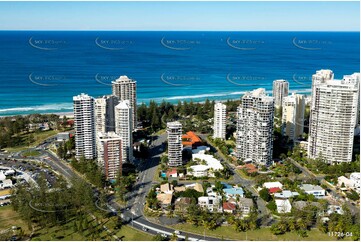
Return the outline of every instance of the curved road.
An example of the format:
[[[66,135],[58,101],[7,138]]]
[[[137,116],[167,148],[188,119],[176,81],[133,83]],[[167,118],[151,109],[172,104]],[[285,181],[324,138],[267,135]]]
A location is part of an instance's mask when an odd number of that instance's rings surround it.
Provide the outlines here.
[[[108,201],[108,205],[109,211],[122,211],[120,216],[132,226],[143,231],[147,228],[147,233],[154,235],[159,234],[169,237],[174,233],[174,229],[169,228],[162,225],[151,222],[144,216],[143,211],[146,195],[152,187],[153,178],[157,168],[163,148],[163,143],[166,139],[166,135],[164,134],[156,138],[152,143],[152,148],[150,151],[152,158],[139,165],[138,169],[140,170],[139,179],[132,190],[127,194],[128,200],[128,206],[123,207],[116,203],[113,198]],[[53,137],[46,139],[44,144],[36,149],[41,153],[41,157],[35,157],[32,159],[36,159],[46,163],[54,170],[60,173],[69,181],[74,177],[81,178],[77,173],[73,171],[69,164],[59,158],[53,153],[47,150],[48,147],[54,139]],[[203,240],[218,241],[221,239],[189,233],[181,232],[181,234],[176,236],[183,239],[187,236],[189,240]],[[23,159],[19,152],[11,159]]]

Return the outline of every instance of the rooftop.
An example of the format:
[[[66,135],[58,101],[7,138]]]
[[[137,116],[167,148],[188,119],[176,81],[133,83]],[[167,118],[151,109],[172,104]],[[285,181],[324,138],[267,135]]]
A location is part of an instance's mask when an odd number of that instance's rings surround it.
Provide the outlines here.
[[[157,195],[157,199],[164,205],[168,205],[171,204],[171,203],[173,196],[174,195],[170,194],[161,193]]]
[[[238,195],[243,196],[244,194],[244,192],[242,188],[227,188],[223,189],[224,193],[226,193],[228,195]]]
[[[223,168],[223,167],[220,161],[215,158],[211,155],[201,154],[193,154],[192,157],[193,159],[197,159],[204,160],[206,161],[207,165],[209,168],[213,168],[213,170],[222,170]]]
[[[291,197],[299,195],[299,193],[297,192],[293,192],[289,190],[285,190],[280,193],[276,193],[273,195],[277,198],[291,198]]]
[[[243,197],[239,198],[239,203],[243,205],[241,206],[252,207],[253,205],[253,200],[249,198],[241,198]]]
[[[129,76],[124,75],[122,76],[119,77],[119,78],[112,82],[113,84],[116,83],[135,83],[135,81],[129,78],[127,77]]]
[[[235,210],[236,209],[236,205],[232,203],[228,202],[224,202],[223,205],[223,209],[226,210]]]
[[[188,132],[184,135],[182,135],[182,139],[184,140],[185,138],[185,140],[186,141],[182,141],[183,146],[193,146],[198,144],[199,145],[200,145],[202,141],[201,140],[193,131],[190,131]]]
[[[195,184],[190,184],[186,185],[186,188],[194,189],[195,190],[202,193],[204,192],[202,184],[198,183],[193,183]]]
[[[304,184],[300,186],[301,189],[305,191],[315,191],[324,190],[323,188],[317,185],[308,184]]]
[[[281,188],[277,187],[271,187],[273,188],[269,188],[269,193],[275,193],[281,191]]]
[[[172,185],[169,183],[164,183],[166,184],[162,184],[160,187],[160,191],[165,193],[166,192],[173,192],[173,185]]]
[[[279,182],[265,182],[263,185],[263,187],[266,187],[268,189],[276,187],[281,188],[284,186]]]

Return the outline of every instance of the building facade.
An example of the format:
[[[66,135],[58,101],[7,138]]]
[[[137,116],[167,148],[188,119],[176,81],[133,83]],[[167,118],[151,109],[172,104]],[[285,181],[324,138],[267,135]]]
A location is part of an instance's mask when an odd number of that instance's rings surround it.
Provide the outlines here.
[[[222,103],[218,102],[220,103],[216,103],[214,107],[214,123],[213,128],[214,132],[213,137],[216,138],[225,139],[226,137],[226,105]]]
[[[281,126],[283,136],[288,136],[290,140],[296,141],[298,137],[302,136],[304,128],[304,123],[305,103],[305,99],[303,95],[295,94],[294,93],[291,95],[283,98],[282,111],[282,128]]]
[[[355,79],[348,79],[346,80],[327,80],[314,85],[310,110],[310,121],[308,147],[308,157],[314,159],[319,157],[330,163],[351,162],[352,157],[354,134],[357,118],[359,99],[359,81]]]
[[[355,73],[351,75],[345,75],[343,76],[343,80],[349,82],[357,82],[358,86],[358,91],[360,96],[360,88],[361,74],[359,73]],[[359,97],[358,102],[357,112],[356,119],[356,125],[360,126],[360,99]]]
[[[75,136],[75,140],[76,158],[80,158],[84,156],[86,160],[87,159],[92,159],[96,158],[96,140],[95,123],[94,102],[94,98],[86,94],[82,94],[73,97],[74,119]]]
[[[261,165],[267,165],[271,163],[273,150],[273,132],[274,110],[274,98],[267,96],[264,88],[260,88],[251,92],[247,92],[242,98],[242,102],[237,111],[237,123],[236,142],[237,158],[244,160],[250,159],[254,162]]]
[[[334,74],[332,70],[326,69],[323,69],[316,71],[316,73],[312,75],[312,85],[311,98],[314,91],[314,87],[317,85],[324,83],[329,80],[333,80],[334,78]]]
[[[274,80],[273,83],[273,94],[275,107],[278,108],[282,106],[282,101],[284,97],[288,96],[289,88],[289,83],[285,80]]]
[[[131,79],[126,76],[120,76],[118,79],[112,82],[112,92],[114,96],[118,97],[120,101],[127,100],[129,100],[130,106],[132,110],[132,129],[133,131],[136,127],[137,123],[137,107],[136,86],[136,81]]]
[[[133,119],[132,118],[132,109],[129,100],[124,100],[119,102],[119,103],[115,108],[115,133],[119,135],[121,137],[122,141],[122,163],[131,162],[133,162],[133,149],[132,145],[133,141],[132,136],[132,123]]]
[[[115,131],[115,112],[114,114],[115,107],[119,102],[119,101],[118,97],[111,95],[107,95],[109,96],[105,96],[98,98],[95,99],[95,115],[96,133],[101,132],[103,133]]]
[[[176,121],[174,122],[168,122],[167,124],[168,144],[168,165],[171,166],[181,166],[182,164],[182,125],[180,122]]]
[[[97,140],[98,164],[101,168],[107,179],[115,179],[121,175],[122,169],[122,142],[121,137],[114,132],[109,132],[105,133],[98,133]]]

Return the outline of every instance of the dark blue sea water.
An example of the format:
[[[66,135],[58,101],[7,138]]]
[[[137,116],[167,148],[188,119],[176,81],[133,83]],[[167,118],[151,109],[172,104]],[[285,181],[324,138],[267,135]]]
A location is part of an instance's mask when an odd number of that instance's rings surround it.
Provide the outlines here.
[[[185,100],[202,101],[207,98],[218,100],[234,99],[239,97],[246,91],[260,87],[264,87],[270,92],[272,88],[272,81],[276,79],[285,79],[289,81],[291,91],[308,94],[310,90],[311,76],[318,69],[333,69],[337,78],[360,71],[360,40],[358,32],[98,32],[94,31],[88,32],[56,32],[0,31],[0,116],[35,113],[64,112],[72,111],[72,96],[82,93],[87,93],[95,97],[111,93],[111,81],[122,75],[126,75],[136,80],[138,87],[138,103],[147,103],[151,100],[176,102]]]

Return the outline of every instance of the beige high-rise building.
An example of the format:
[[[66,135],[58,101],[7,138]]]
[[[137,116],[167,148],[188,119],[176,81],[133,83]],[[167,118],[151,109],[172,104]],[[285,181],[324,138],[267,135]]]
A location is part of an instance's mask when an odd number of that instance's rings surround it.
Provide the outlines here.
[[[126,76],[120,76],[118,79],[112,82],[112,94],[118,97],[120,101],[125,100],[129,100],[131,109],[132,109],[132,129],[133,131],[136,127],[137,123],[137,106],[136,85],[136,81],[131,79]]]
[[[282,111],[282,136],[288,136],[290,140],[296,141],[303,134],[304,126],[305,101],[305,99],[303,95],[293,93],[292,95],[283,98]]]
[[[119,102],[119,101],[118,97],[111,95],[108,95],[95,99],[95,116],[96,132],[98,133],[102,132],[103,133],[115,131],[115,115],[114,113],[115,107]]]
[[[226,137],[226,105],[220,102],[218,103],[216,103],[214,107],[214,120],[213,129],[214,133],[213,137],[216,138],[225,139]]]
[[[174,122],[168,122],[167,124],[168,144],[168,165],[171,166],[181,166],[182,164],[182,125],[180,122],[176,121]]]
[[[75,136],[75,142],[76,158],[80,158],[84,156],[85,159],[93,159],[97,157],[96,148],[96,140],[95,123],[94,102],[94,98],[86,94],[83,93],[73,97],[74,118]]]
[[[282,101],[284,97],[288,96],[289,88],[289,83],[285,80],[276,80],[274,81],[273,82],[273,95],[274,99],[275,107],[278,108],[282,106]]]
[[[98,133],[97,137],[98,149],[97,148],[98,154],[98,164],[101,168],[107,179],[115,179],[121,175],[122,171],[122,142],[121,137],[114,132],[108,132],[106,133]]]
[[[133,162],[133,150],[132,127],[132,109],[129,100],[124,100],[119,102],[119,103],[115,108],[115,133],[119,135],[121,137],[122,141],[122,159],[123,163],[129,162]]]
[[[266,95],[266,92],[264,88],[260,88],[251,92],[247,92],[242,98],[242,102],[238,108],[237,114],[236,149],[238,158],[244,160],[248,160],[261,165],[268,165],[272,162],[273,146],[273,134],[274,112],[274,98]]]
[[[354,132],[356,124],[359,101],[359,80],[356,78],[346,78],[343,80],[326,80],[315,84],[313,89],[312,100],[310,110],[310,122],[308,148],[308,154],[309,158],[316,158],[321,157],[329,163],[351,162],[353,148]]]

